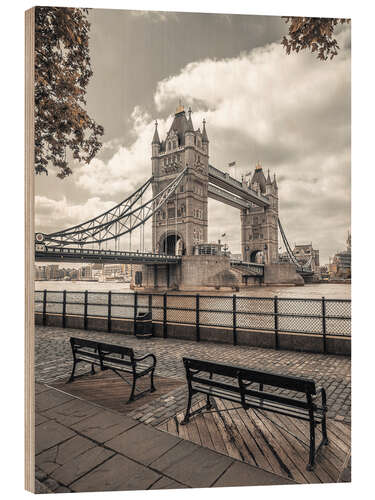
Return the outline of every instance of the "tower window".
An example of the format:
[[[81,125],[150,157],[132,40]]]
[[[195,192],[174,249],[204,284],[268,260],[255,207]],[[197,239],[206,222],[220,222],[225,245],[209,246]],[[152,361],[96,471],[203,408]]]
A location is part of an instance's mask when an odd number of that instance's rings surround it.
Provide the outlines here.
[[[177,145],[176,146],[176,141],[173,141],[173,149],[176,149]]]

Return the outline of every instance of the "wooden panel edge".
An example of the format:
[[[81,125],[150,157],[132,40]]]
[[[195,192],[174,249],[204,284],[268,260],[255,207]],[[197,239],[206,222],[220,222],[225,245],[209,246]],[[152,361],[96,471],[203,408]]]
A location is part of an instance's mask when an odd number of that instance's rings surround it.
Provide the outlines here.
[[[25,347],[25,372],[24,377],[25,399],[24,417],[25,425],[25,489],[35,494],[35,396],[34,363],[34,253],[34,143],[34,76],[35,68],[34,64],[35,42],[35,7],[25,11],[25,146],[25,176],[24,181],[25,213],[25,335],[24,343]]]

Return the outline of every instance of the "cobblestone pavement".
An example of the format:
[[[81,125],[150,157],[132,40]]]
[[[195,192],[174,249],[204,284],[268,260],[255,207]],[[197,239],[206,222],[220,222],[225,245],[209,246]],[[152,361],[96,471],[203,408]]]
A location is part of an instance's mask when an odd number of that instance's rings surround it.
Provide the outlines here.
[[[190,356],[271,371],[278,373],[312,378],[318,386],[324,386],[327,392],[328,417],[350,423],[351,419],[351,361],[349,357],[287,351],[278,351],[269,349],[219,344],[211,342],[199,342],[160,338],[140,339],[128,335],[87,330],[65,329],[54,327],[36,327],[35,358],[36,381],[50,383],[55,380],[69,377],[72,365],[72,356],[69,340],[71,336],[101,340],[131,347],[141,355],[151,351],[157,358],[156,374],[165,377],[184,379],[184,369],[181,361],[183,356]],[[175,390],[135,410],[129,415],[143,422],[153,425],[157,425],[185,407],[186,401],[186,387]]]

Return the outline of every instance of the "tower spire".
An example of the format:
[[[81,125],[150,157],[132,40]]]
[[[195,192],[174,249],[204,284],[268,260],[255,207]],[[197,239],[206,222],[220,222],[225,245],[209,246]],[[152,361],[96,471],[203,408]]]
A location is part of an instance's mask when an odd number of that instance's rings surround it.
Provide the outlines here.
[[[206,121],[207,120],[203,119],[203,123],[202,138],[202,142],[206,142],[207,143],[209,142],[206,130]]]
[[[155,130],[152,142],[152,144],[156,144],[160,145],[160,140],[158,132],[158,123],[156,119],[155,124]]]
[[[194,129],[192,121],[191,116],[192,111],[190,106],[189,105],[188,112],[187,127],[186,131],[193,132],[194,132]]]
[[[270,176],[270,172],[268,168],[267,182],[266,180],[266,183],[267,185],[271,185],[272,183]]]

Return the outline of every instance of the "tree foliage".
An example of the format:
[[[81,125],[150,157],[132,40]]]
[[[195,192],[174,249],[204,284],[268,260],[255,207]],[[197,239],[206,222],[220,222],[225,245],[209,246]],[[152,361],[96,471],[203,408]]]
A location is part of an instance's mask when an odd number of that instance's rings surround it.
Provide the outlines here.
[[[73,173],[66,160],[67,149],[71,151],[74,159],[88,163],[92,160],[101,147],[99,139],[104,133],[103,127],[97,124],[86,112],[86,88],[92,75],[89,52],[89,36],[90,24],[87,19],[88,9],[47,7],[36,7],[35,12],[35,173],[48,173],[49,166],[56,168],[58,177],[63,178]]]
[[[301,17],[284,17],[289,27],[288,37],[284,36],[282,43],[286,50],[288,56],[292,50],[298,53],[301,50],[308,48],[313,52],[317,52],[317,58],[321,60],[333,59],[337,55],[340,48],[335,38],[333,38],[334,30],[337,24],[349,23],[350,19],[336,18],[323,18]]]

